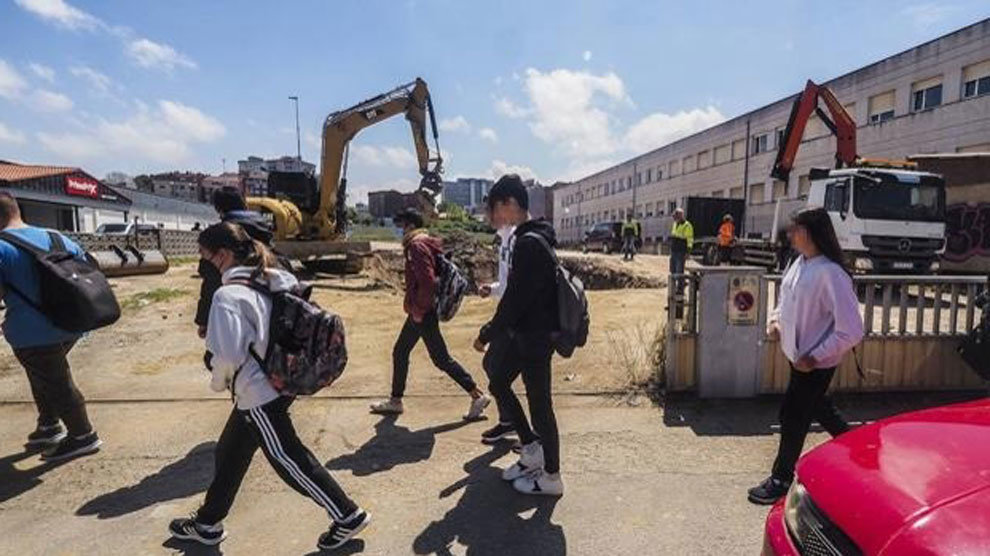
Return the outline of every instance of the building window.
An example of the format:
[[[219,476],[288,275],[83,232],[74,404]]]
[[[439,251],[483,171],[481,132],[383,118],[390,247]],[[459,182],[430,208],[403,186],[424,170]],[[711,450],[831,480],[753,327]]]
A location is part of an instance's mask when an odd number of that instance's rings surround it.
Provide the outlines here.
[[[651,202],[646,204],[646,217],[649,218],[654,216],[654,203]]]
[[[668,177],[672,178],[678,174],[678,160],[671,160],[668,164]]]
[[[752,137],[752,154],[758,154],[763,153],[768,151],[769,134],[765,133],[760,135]]]
[[[731,145],[727,144],[720,146],[716,147],[714,151],[714,164],[716,165],[725,163],[731,161]]]
[[[914,84],[912,96],[912,111],[920,111],[930,109],[939,106],[942,102],[942,85],[939,78],[935,78],[920,82]]]
[[[650,183],[653,181],[653,177],[652,168],[646,170],[646,183]]]
[[[986,94],[990,94],[990,59],[985,61],[975,64],[963,68],[963,98],[970,98]]]
[[[742,199],[744,195],[744,191],[742,186],[739,186],[730,188],[729,194],[730,198],[737,199]]]
[[[631,189],[632,187],[632,177],[631,175],[627,177],[626,186],[627,189]]]
[[[697,159],[694,155],[690,155],[683,158],[681,166],[682,168],[682,173],[685,174],[692,172],[696,170]]]
[[[662,166],[658,166],[656,169],[656,180],[659,181],[662,179],[663,175],[663,171]]]
[[[779,150],[779,149],[783,147],[784,135],[784,128],[777,128],[775,134],[775,148]]]
[[[737,160],[741,159],[745,157],[746,141],[747,139],[744,138],[733,141],[731,148],[732,153],[732,159]]]
[[[668,204],[668,211],[671,215],[676,210],[677,206],[676,202],[671,200]]]
[[[811,187],[809,175],[800,175],[798,182],[798,197],[807,197],[810,192],[810,187]]]
[[[711,153],[708,149],[699,153],[697,157],[697,168],[702,169],[711,166]]]
[[[776,200],[785,198],[787,195],[787,182],[779,180],[774,180],[773,184],[772,193],[772,200],[776,201]]]
[[[750,190],[749,195],[749,204],[751,205],[762,204],[765,199],[765,189],[763,183],[759,183],[757,184],[752,184],[749,186]]]
[[[713,192],[709,195],[713,198],[722,198],[724,193],[724,191],[722,190],[718,190]]]

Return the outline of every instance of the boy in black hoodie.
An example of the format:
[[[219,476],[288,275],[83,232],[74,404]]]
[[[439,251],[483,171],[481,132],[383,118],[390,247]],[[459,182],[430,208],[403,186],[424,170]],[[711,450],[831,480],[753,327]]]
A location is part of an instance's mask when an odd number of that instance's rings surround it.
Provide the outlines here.
[[[474,346],[476,350],[484,352],[487,345],[498,352],[490,372],[490,388],[497,401],[501,413],[512,422],[523,446],[519,461],[503,471],[503,480],[512,481],[515,489],[526,494],[561,495],[564,487],[559,474],[559,440],[551,393],[551,359],[553,352],[550,334],[558,328],[555,263],[551,251],[556,243],[555,233],[551,224],[542,219],[532,220],[528,212],[528,193],[519,175],[509,174],[500,178],[489,192],[488,207],[494,226],[516,225],[514,249],[511,260],[507,286],[491,321],[482,327]],[[528,421],[521,405],[511,387],[512,383],[521,374],[525,384],[532,425]]]

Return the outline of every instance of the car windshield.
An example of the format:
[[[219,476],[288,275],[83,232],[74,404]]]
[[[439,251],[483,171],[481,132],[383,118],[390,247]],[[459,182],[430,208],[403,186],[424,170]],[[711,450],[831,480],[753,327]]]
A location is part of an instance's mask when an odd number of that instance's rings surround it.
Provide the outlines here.
[[[855,180],[854,207],[856,216],[867,219],[921,221],[938,222],[945,220],[945,198],[944,183],[941,179],[931,176],[924,176],[913,181],[899,180],[896,175],[883,173],[876,175],[876,180],[857,176]]]
[[[120,233],[125,232],[127,228],[127,224],[102,224],[97,228],[97,233]]]

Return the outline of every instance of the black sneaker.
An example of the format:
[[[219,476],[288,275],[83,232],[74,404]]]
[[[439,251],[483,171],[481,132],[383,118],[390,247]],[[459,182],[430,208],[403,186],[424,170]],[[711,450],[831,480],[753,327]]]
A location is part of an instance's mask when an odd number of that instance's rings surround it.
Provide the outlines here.
[[[95,431],[80,437],[67,437],[62,440],[55,446],[42,454],[41,459],[50,462],[59,461],[91,454],[97,452],[102,443]]]
[[[57,423],[53,425],[45,426],[40,425],[32,432],[27,436],[27,446],[38,446],[43,445],[56,444],[65,438],[66,433],[61,424]]]
[[[498,423],[495,426],[482,432],[482,443],[487,444],[494,444],[501,440],[509,438],[515,435],[515,431],[513,426],[508,424]]]
[[[790,487],[790,482],[785,482],[771,476],[762,482],[759,486],[749,489],[748,494],[748,500],[754,504],[767,505],[771,505],[777,502],[778,500],[786,495]]]
[[[194,516],[190,518],[181,518],[173,520],[169,526],[169,532],[174,539],[194,541],[209,546],[215,546],[221,542],[226,538],[226,534],[221,523],[211,526],[197,523]]]
[[[371,515],[363,510],[358,510],[355,515],[345,522],[332,524],[327,532],[321,535],[318,541],[317,547],[322,550],[331,550],[342,546],[353,538],[370,524],[371,519]]]

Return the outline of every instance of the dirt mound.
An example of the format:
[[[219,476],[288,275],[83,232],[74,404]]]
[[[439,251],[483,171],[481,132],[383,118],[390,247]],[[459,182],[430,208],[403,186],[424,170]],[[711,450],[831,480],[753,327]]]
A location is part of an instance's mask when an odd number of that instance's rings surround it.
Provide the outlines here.
[[[661,288],[665,283],[659,278],[638,273],[633,269],[614,264],[610,261],[599,258],[587,257],[566,257],[561,257],[561,262],[565,268],[580,278],[587,290],[604,290],[646,288]]]

